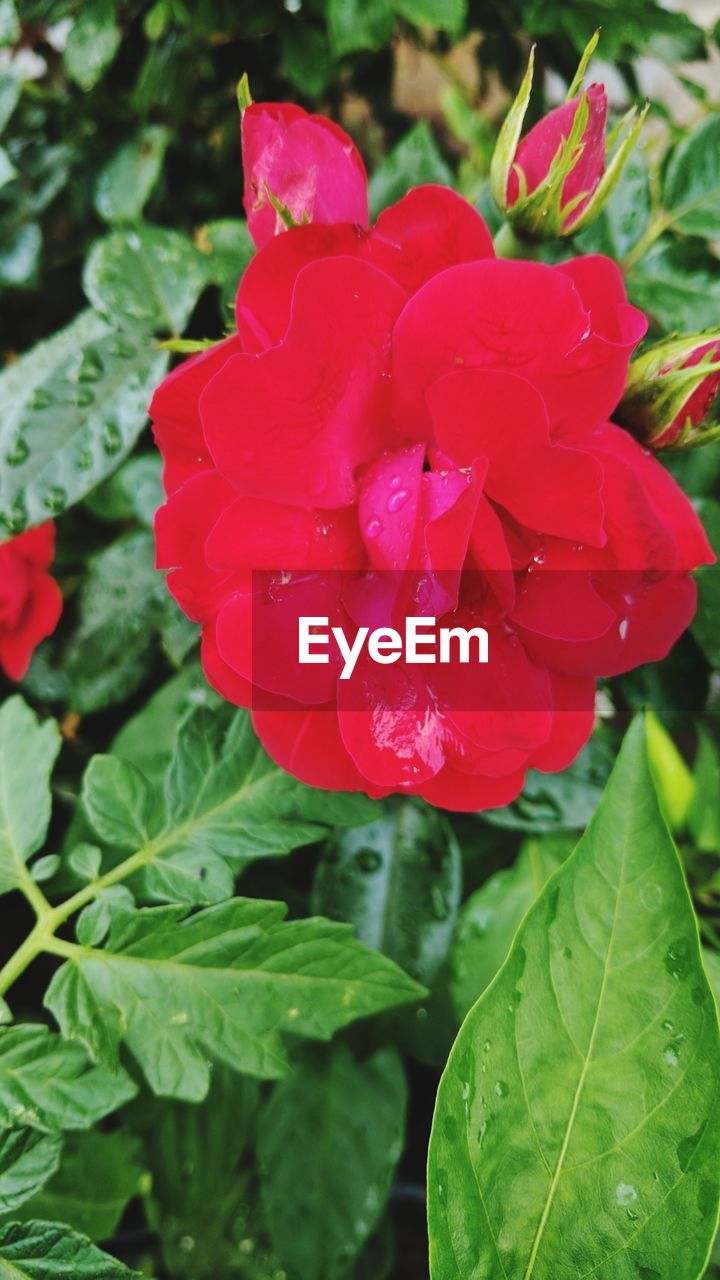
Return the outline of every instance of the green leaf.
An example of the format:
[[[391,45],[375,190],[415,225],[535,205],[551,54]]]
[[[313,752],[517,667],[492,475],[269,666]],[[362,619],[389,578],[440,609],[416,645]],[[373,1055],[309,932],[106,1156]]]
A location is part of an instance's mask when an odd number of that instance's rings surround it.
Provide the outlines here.
[[[209,222],[199,230],[195,238],[198,249],[207,256],[207,270],[209,280],[221,289],[221,319],[225,325],[232,320],[239,279],[256,251],[244,220],[227,218]]]
[[[393,7],[401,16],[416,26],[425,25],[456,34],[461,31],[467,15],[467,0],[392,0]]]
[[[226,859],[237,874],[251,859],[284,855],[298,847],[323,838],[329,825],[352,825],[376,813],[373,804],[361,795],[322,791],[304,786],[273,763],[260,744],[247,712],[201,706],[191,711],[182,724],[164,782],[165,822],[153,842],[153,858],[146,871],[146,889],[151,896],[176,901],[217,901],[231,891],[232,877],[224,865]]]
[[[587,229],[573,241],[582,253],[604,253],[619,262],[623,260],[639,240],[647,228],[650,217],[650,195],[648,167],[642,151],[636,148],[630,155],[614,191],[606,207]]]
[[[237,1263],[237,1239],[257,1230],[256,1222],[247,1220],[252,1210],[247,1203],[247,1176],[242,1159],[254,1138],[260,1102],[259,1083],[217,1064],[213,1071],[209,1094],[202,1103],[191,1104],[146,1098],[134,1107],[128,1119],[142,1139],[145,1160],[152,1180],[151,1196],[145,1199],[151,1225],[159,1234],[166,1269],[171,1276],[186,1276],[188,1265],[188,1238],[194,1242],[191,1264],[195,1277],[223,1277],[232,1275]]]
[[[717,324],[717,307],[715,299],[720,283],[720,265],[703,244],[696,242],[676,242],[669,238],[662,238],[631,268],[627,283],[631,301],[647,313],[658,327],[666,331],[690,332]]]
[[[559,773],[546,774],[530,770],[527,775],[524,790],[515,802],[501,809],[488,811],[482,814],[482,821],[494,826],[538,834],[566,830],[580,830],[587,824],[595,810],[602,794],[602,787],[609,773],[613,755],[607,744],[596,734],[569,768]]]
[[[57,514],[78,501],[114,469],[134,443],[146,421],[146,408],[153,390],[165,371],[168,356],[154,350],[146,335],[114,332],[97,314],[89,310],[80,314],[71,324],[0,372],[0,454],[6,463],[0,470],[0,524],[10,535]]]
[[[176,744],[178,726],[193,706],[220,706],[220,698],[207,684],[199,662],[192,662],[153,694],[139,711],[128,720],[112,741],[110,750],[134,764],[149,779],[159,786]]]
[[[327,0],[326,12],[331,42],[335,57],[339,58],[348,53],[364,49],[378,49],[391,38],[394,28],[394,17],[389,0]]]
[[[154,542],[150,533],[142,531],[126,535],[100,553],[85,576],[78,599],[79,624],[61,652],[62,674],[67,684],[66,696],[72,700],[73,708],[80,712],[92,711],[122,700],[135,690],[148,673],[148,652],[163,615],[164,583],[154,564]]]
[[[426,183],[452,184],[452,176],[449,168],[439,151],[432,132],[426,121],[420,121],[414,126],[374,172],[369,183],[370,216],[375,217],[388,205],[402,198],[409,188]]]
[[[22,86],[22,81],[21,77],[11,63],[8,67],[3,68],[0,72],[0,131],[4,129],[19,100]]]
[[[547,836],[541,839],[529,839],[524,842],[514,867],[494,873],[469,899],[463,908],[453,952],[451,992],[458,1019],[462,1019],[495,976],[507,956],[516,930],[548,879],[574,847],[572,838],[563,836]]]
[[[52,1132],[87,1128],[125,1103],[136,1094],[136,1087],[125,1072],[121,1070],[114,1074],[91,1063],[79,1044],[64,1042],[60,1037],[41,1025],[19,1024],[0,1028],[0,1126],[24,1126]]]
[[[114,58],[120,43],[121,34],[115,20],[114,5],[108,0],[95,0],[79,13],[70,31],[64,51],[64,66],[69,76],[84,90],[90,90],[97,84],[105,70]]]
[[[36,280],[43,243],[41,229],[37,222],[27,222],[20,226],[13,226],[9,219],[4,221],[2,243],[0,250],[0,285],[7,287],[31,287]]]
[[[319,913],[354,924],[357,936],[367,945],[386,954],[423,984],[432,984],[446,960],[454,932],[462,885],[462,857],[451,828],[436,811],[402,801],[377,822],[335,835],[317,868],[313,893],[313,909]]]
[[[711,666],[716,670],[720,670],[720,636],[718,632],[717,620],[720,615],[720,572],[717,565],[704,566],[695,573],[698,590],[698,602],[696,614],[691,627],[693,635]],[[720,555],[720,503],[708,498],[703,498],[698,502],[697,507],[711,546],[716,555]]]
[[[20,38],[20,27],[14,0],[0,0],[0,46],[4,47],[14,43]]]
[[[32,1221],[26,1224],[12,1223],[0,1230],[0,1280],[66,1280],[70,1277],[74,1280],[129,1280],[140,1275],[130,1270],[117,1260],[99,1249],[86,1238],[73,1232],[67,1227],[54,1223],[39,1221]]]
[[[0,1214],[15,1213],[20,1205],[35,1195],[53,1175],[58,1168],[62,1146],[62,1137],[58,1134],[45,1134],[31,1128],[0,1130]]]
[[[566,1275],[691,1280],[703,1271],[716,1226],[720,1175],[720,1111],[717,1106],[720,1049],[716,1009],[701,962],[696,923],[679,859],[660,813],[649,771],[643,721],[638,717],[626,737],[599,810],[574,853],[549,882],[522,925],[504,967],[465,1020],[440,1085],[430,1147],[428,1185],[432,1280],[473,1274],[541,1279]]]
[[[95,244],[85,264],[83,284],[87,297],[99,313],[125,329],[141,329],[178,334],[182,332],[200,293],[208,282],[208,264],[204,257],[182,233],[152,227],[140,226],[129,230],[117,230]]]
[[[85,772],[82,785],[82,802],[87,816],[97,835],[108,844],[121,850],[132,851],[148,843],[154,833],[155,821],[155,795],[152,786],[132,764],[113,755],[96,755],[91,760]]]
[[[696,848],[705,852],[720,853],[720,754],[710,734],[700,725],[698,729],[698,747],[693,769],[694,793],[688,816],[688,823]]]
[[[86,505],[97,518],[110,522],[139,521],[145,528],[152,529],[156,511],[165,500],[161,480],[161,459],[159,454],[143,454],[131,458],[111,477],[88,495]]]
[[[119,1130],[109,1133],[91,1132],[74,1135],[66,1139],[59,1170],[19,1213],[13,1212],[14,1219],[22,1221],[37,1219],[60,1222],[96,1241],[107,1240],[112,1237],[129,1202],[138,1192],[143,1171],[139,1156],[139,1143],[131,1136]]]
[[[16,887],[18,868],[44,844],[51,814],[50,778],[61,740],[55,722],[49,719],[42,724],[20,696],[15,695],[4,702],[0,708],[0,894]],[[31,777],[33,786],[27,785]]]
[[[114,917],[105,951],[77,947],[52,979],[45,1000],[66,1036],[82,1041],[95,1059],[114,1066],[121,1040],[126,1042],[155,1093],[192,1100],[204,1098],[210,1079],[209,1055],[247,1074],[274,1079],[288,1070],[281,1031],[323,1040],[356,1019],[418,998],[423,990],[391,962],[359,944],[346,927],[315,918],[283,923],[284,905],[249,899],[234,899],[189,915],[182,905],[118,912]]]
[[[663,202],[675,229],[686,234],[711,238],[720,235],[720,113],[706,117],[676,147],[667,166],[663,187]]]
[[[0,188],[5,186],[17,177],[17,171],[6,150],[0,146]]]
[[[95,191],[95,208],[102,219],[110,223],[135,222],[140,219],[143,209],[159,178],[169,138],[169,131],[164,126],[152,125],[141,130],[136,139],[122,146],[112,157],[98,175]]]
[[[333,67],[327,36],[323,31],[303,23],[293,22],[281,33],[282,67],[284,75],[303,93],[312,97],[318,97],[324,92],[332,75]]]
[[[261,1114],[258,1153],[263,1204],[272,1246],[292,1276],[308,1280],[342,1280],[380,1219],[404,1141],[406,1088],[401,1059],[394,1049],[381,1049],[364,1061],[357,1061],[345,1044],[339,1044],[326,1051],[308,1052],[288,1079],[275,1087],[270,1101]]]

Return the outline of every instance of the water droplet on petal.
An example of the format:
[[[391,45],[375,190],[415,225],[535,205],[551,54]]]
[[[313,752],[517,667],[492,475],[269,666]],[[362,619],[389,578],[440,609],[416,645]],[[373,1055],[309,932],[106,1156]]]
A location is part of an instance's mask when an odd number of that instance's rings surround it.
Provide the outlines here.
[[[377,537],[382,530],[381,522],[376,517],[372,517],[367,522],[365,526],[365,532],[366,536],[372,539]]]

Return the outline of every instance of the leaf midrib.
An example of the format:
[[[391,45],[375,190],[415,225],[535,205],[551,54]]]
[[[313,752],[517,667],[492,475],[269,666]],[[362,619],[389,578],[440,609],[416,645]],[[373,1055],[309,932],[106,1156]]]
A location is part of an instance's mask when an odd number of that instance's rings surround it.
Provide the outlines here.
[[[628,844],[627,830],[622,843],[619,877],[615,902],[615,906],[603,968],[603,972],[592,1029],[569,1115],[565,1133],[555,1170],[535,1236],[523,1280],[529,1280],[533,1274],[544,1232],[553,1206],[555,1194],[564,1169],[564,1164],[571,1138],[574,1124],[590,1064],[600,1022],[600,1017],[608,979],[610,972],[610,957],[613,951],[624,878],[625,862]]]

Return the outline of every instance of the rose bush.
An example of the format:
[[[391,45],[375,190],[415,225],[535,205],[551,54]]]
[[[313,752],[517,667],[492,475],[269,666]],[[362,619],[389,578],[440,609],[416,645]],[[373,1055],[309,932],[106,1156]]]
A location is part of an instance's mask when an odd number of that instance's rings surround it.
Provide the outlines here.
[[[58,585],[47,571],[54,558],[55,530],[52,521],[30,530],[0,545],[0,667],[9,678],[16,681],[24,677],[36,647],[55,630],[62,611],[62,596]]]
[[[174,370],[156,392],[151,408],[169,496],[156,521],[158,561],[180,606],[203,627],[203,662],[208,681],[232,702],[254,707],[255,728],[272,757],[307,783],[380,795],[402,790],[455,810],[503,805],[520,793],[527,768],[555,771],[568,765],[591,734],[596,680],[664,656],[694,615],[695,589],[688,572],[713,558],[701,526],[687,499],[660,465],[609,418],[623,393],[631,353],[646,331],[645,317],[627,302],[619,269],[596,254],[553,267],[536,262],[497,260],[485,222],[464,200],[446,188],[425,185],[385,211],[371,230],[342,220],[296,227],[262,243],[239,284],[236,334]],[[351,631],[362,619],[387,620],[411,612],[441,615],[445,625],[480,622],[490,630],[490,666],[470,675],[460,664],[412,676],[404,669],[373,671],[364,664],[341,686],[336,665],[301,672],[293,663],[298,616],[323,612]],[[246,123],[247,180],[252,191],[262,152],[253,141],[269,115],[260,111]],[[427,574],[426,600],[395,582],[389,605],[377,574]],[[347,165],[347,145],[339,140],[333,162]],[[288,193],[277,169],[275,198],[284,202]],[[260,690],[276,696],[272,707],[252,695]],[[298,165],[285,155],[291,187]],[[252,642],[261,615],[262,645]]]

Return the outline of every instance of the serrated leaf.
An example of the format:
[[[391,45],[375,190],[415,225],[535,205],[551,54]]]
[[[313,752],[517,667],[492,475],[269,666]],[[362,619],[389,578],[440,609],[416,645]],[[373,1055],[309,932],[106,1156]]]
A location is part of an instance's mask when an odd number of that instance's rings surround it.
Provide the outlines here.
[[[333,70],[333,63],[326,33],[311,26],[295,22],[284,28],[281,34],[282,66],[283,74],[303,93],[313,97],[319,97],[326,89]]]
[[[660,812],[649,771],[644,725],[638,718],[627,735],[598,812],[576,850],[548,884],[519,931],[504,967],[464,1021],[439,1089],[429,1157],[429,1217],[432,1280],[475,1274],[543,1280],[565,1275],[696,1280],[704,1268],[716,1225],[720,1176],[720,1111],[717,1105],[720,1058],[717,1013],[701,960],[695,919],[679,859]]]
[[[131,1271],[116,1259],[99,1249],[86,1238],[59,1224],[40,1221],[31,1221],[25,1224],[12,1223],[0,1230],[0,1280],[66,1280],[70,1277],[75,1280],[140,1280],[139,1273]]]
[[[122,850],[132,851],[148,843],[154,833],[156,804],[154,791],[150,783],[132,764],[114,755],[96,755],[91,759],[83,777],[82,790],[82,802],[87,816],[96,834],[108,844]]]
[[[373,218],[386,207],[404,196],[409,188],[426,183],[452,184],[450,169],[440,153],[432,132],[426,121],[419,121],[375,170],[369,182],[369,194],[370,212]]]
[[[116,913],[105,951],[77,947],[51,981],[45,1001],[67,1037],[81,1040],[94,1058],[111,1066],[116,1063],[120,1041],[125,1041],[155,1093],[192,1100],[204,1098],[210,1079],[209,1055],[247,1074],[275,1079],[288,1069],[281,1031],[323,1040],[356,1019],[418,998],[423,990],[392,963],[358,943],[346,927],[315,918],[283,923],[284,905],[248,899],[234,899],[188,916],[186,907],[159,907]]]
[[[613,755],[607,744],[596,735],[569,767],[560,773],[546,774],[531,770],[527,775],[523,791],[516,801],[501,809],[487,811],[481,815],[482,821],[494,826],[536,834],[564,831],[581,830],[591,818],[601,797],[603,785],[609,773]]]
[[[49,719],[42,723],[17,694],[5,701],[0,708],[0,894],[16,887],[18,868],[42,846],[48,829],[51,811],[50,777],[60,746],[60,736],[55,722]],[[28,785],[28,778],[32,778],[32,786]]]
[[[159,784],[174,750],[179,725],[191,708],[201,705],[220,706],[220,698],[207,684],[199,662],[191,662],[180,672],[155,692],[138,712],[127,721],[112,741],[110,750],[134,764],[154,783]]]
[[[494,873],[470,898],[463,908],[453,950],[451,987],[453,1002],[460,1022],[494,978],[508,954],[516,929],[552,874],[571,851],[574,842],[570,836],[547,836],[540,839],[529,839],[524,842],[514,867]]]
[[[46,1134],[30,1128],[0,1130],[0,1214],[15,1213],[22,1204],[34,1196],[52,1176],[58,1168],[62,1146],[62,1136],[58,1134]]]
[[[629,157],[616,187],[605,208],[586,230],[579,234],[574,242],[582,253],[604,253],[619,262],[623,260],[639,240],[647,228],[650,217],[650,196],[648,166],[642,151],[636,148]]]
[[[200,293],[209,281],[207,261],[187,237],[178,232],[147,226],[139,226],[129,230],[117,230],[95,244],[85,264],[83,286],[88,299],[100,314],[123,329],[178,334],[182,332]]]
[[[73,1135],[66,1139],[59,1168],[23,1208],[20,1213],[12,1213],[16,1220],[25,1221],[36,1219],[60,1222],[95,1241],[108,1240],[112,1237],[129,1202],[138,1192],[142,1171],[138,1140],[118,1129],[112,1133],[92,1132]]]
[[[43,1026],[27,1024],[0,1027],[0,1126],[25,1126],[49,1132],[87,1128],[122,1105],[135,1095],[136,1087],[123,1070],[113,1074],[91,1063],[83,1049],[76,1043],[67,1043]]]
[[[296,1066],[292,1076],[275,1087],[270,1101],[261,1114],[258,1153],[263,1204],[272,1246],[292,1276],[308,1280],[342,1280],[380,1219],[404,1140],[406,1091],[402,1061],[394,1049],[380,1049],[368,1059],[358,1062],[346,1045],[338,1044],[327,1051],[309,1052]]]
[[[92,310],[81,313],[70,325],[36,347],[0,373],[0,452],[6,463],[0,470],[0,524],[10,535],[57,514],[78,501],[114,469],[134,443],[146,421],[146,406],[167,365],[167,354],[155,351],[144,334],[117,333]]]
[[[462,858],[452,830],[439,813],[403,801],[376,822],[334,836],[317,868],[313,892],[313,909],[323,915],[352,923],[360,940],[389,956],[420,982],[431,985],[446,960],[454,933],[462,885]]]
[[[303,785],[275,765],[258,742],[247,712],[201,706],[192,710],[181,725],[164,781],[164,823],[153,840],[153,855],[145,873],[147,890],[151,896],[186,901],[218,901],[221,891],[229,889],[233,877],[222,866],[226,860],[237,874],[252,859],[283,855],[300,846],[323,838],[329,825],[351,825],[375,813],[373,805],[364,796],[320,791]],[[136,847],[144,843],[142,828],[136,827]]]
[[[142,211],[159,178],[170,134],[164,126],[150,125],[141,130],[134,140],[122,146],[111,158],[98,175],[95,191],[95,207],[101,218],[110,223],[135,222],[141,217]]]
[[[675,229],[686,234],[712,238],[720,235],[720,113],[704,118],[676,147],[668,164],[663,185],[663,203]]]
[[[69,33],[64,52],[64,66],[69,76],[85,91],[93,88],[113,59],[119,46],[121,34],[115,20],[114,5],[107,0],[95,0],[80,12]]]

